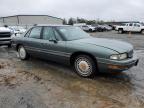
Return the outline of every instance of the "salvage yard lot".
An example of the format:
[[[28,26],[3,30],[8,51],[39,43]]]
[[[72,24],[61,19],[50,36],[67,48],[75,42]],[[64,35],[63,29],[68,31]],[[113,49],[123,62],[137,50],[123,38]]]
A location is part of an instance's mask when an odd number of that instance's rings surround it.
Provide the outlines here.
[[[65,66],[35,58],[31,58],[30,60],[26,61],[22,61],[18,59],[15,51],[6,47],[0,47],[0,108],[143,108],[144,104],[144,66],[143,68],[144,62],[144,35],[138,34],[118,34],[114,31],[110,32],[91,33],[92,36],[100,38],[105,38],[116,39],[126,41],[134,45],[135,53],[140,59],[139,65],[127,71],[118,74],[114,73],[108,74],[100,74],[92,79],[86,79],[78,77],[70,67]]]

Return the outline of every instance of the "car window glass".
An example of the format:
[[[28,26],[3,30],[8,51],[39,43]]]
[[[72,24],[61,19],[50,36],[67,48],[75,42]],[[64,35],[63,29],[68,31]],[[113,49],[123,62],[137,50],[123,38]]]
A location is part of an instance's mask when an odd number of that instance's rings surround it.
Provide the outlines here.
[[[32,38],[40,39],[41,29],[41,27],[36,27],[32,29],[30,34],[29,37]]]
[[[127,26],[127,24],[122,24],[122,26]]]
[[[55,38],[59,41],[63,40],[62,39],[59,33],[55,30],[54,29]]]
[[[134,24],[130,23],[129,26],[132,26]]]
[[[135,27],[140,27],[140,25],[138,24],[134,24]]]
[[[140,27],[140,25],[138,24],[135,26]]]
[[[24,37],[29,37],[31,30],[29,30],[25,35]]]
[[[78,27],[57,27],[57,29],[61,34],[61,35],[65,37],[65,39],[69,41],[74,40],[86,38],[89,38],[91,36],[85,32]]]
[[[43,34],[43,39],[47,40],[51,40],[55,39],[54,32],[53,33],[53,28],[51,27],[44,27]]]

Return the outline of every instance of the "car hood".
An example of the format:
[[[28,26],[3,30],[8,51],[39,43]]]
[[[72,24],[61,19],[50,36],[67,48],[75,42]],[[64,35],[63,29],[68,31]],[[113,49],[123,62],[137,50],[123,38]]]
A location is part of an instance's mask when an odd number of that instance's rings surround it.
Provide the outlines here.
[[[10,32],[10,29],[4,27],[0,27],[0,32]]]
[[[129,43],[116,40],[112,39],[98,38],[84,38],[86,39],[75,40],[78,41],[80,43],[89,44],[98,46],[107,48],[115,51],[119,53],[123,53],[128,52],[132,50],[133,50],[133,46],[130,44]]]

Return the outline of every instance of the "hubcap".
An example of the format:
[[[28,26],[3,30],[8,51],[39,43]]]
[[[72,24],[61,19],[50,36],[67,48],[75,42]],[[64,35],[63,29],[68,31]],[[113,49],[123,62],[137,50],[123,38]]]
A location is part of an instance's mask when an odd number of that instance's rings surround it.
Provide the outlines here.
[[[22,46],[19,50],[19,54],[20,58],[24,59],[26,56],[26,52],[24,48]]]
[[[83,58],[79,58],[76,62],[76,67],[78,71],[78,73],[79,73],[84,76],[87,76],[91,74],[92,70],[91,64],[90,63],[87,59]]]
[[[89,68],[89,64],[85,61],[80,61],[78,65],[79,66],[79,70],[80,69],[83,71],[88,71]]]

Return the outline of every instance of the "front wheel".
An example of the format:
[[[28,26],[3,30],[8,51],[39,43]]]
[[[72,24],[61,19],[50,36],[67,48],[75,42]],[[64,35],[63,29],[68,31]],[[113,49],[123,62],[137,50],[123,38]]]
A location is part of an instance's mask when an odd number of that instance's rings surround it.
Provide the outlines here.
[[[142,30],[141,33],[142,34],[144,35],[144,30]]]
[[[93,74],[95,74],[97,70],[96,65],[93,59],[90,57],[86,55],[80,55],[77,57],[76,58],[74,62],[74,67],[78,75],[84,77],[91,77],[95,75]]]
[[[93,32],[93,30],[91,29],[89,29],[89,32]]]
[[[18,48],[18,54],[20,59],[23,60],[29,59],[28,58],[29,56],[28,55],[24,47],[25,46],[20,45]]]
[[[123,33],[123,29],[119,29],[118,32],[118,33],[122,34]]]
[[[8,44],[8,48],[11,48],[11,44]]]

